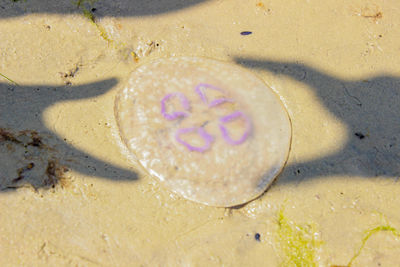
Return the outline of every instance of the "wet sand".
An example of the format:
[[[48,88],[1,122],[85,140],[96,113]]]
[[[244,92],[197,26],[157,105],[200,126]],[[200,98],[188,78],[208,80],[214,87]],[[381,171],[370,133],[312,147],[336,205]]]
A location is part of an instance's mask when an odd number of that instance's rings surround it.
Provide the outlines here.
[[[280,1],[189,1],[185,4],[172,0],[156,6],[153,1],[138,1],[135,6],[127,0],[107,1],[79,1],[80,5],[67,1],[5,1],[0,2],[0,235],[0,266],[338,266],[395,266],[400,264],[399,176],[400,172],[400,62],[398,58],[400,46],[400,4],[396,1],[298,1],[287,3]],[[293,129],[292,144],[287,165],[265,194],[245,205],[229,209],[209,207],[186,200],[172,193],[143,170],[121,142],[114,115],[114,102],[118,87],[138,65],[157,58],[172,56],[204,56],[244,66],[263,80],[279,95],[289,113]]]

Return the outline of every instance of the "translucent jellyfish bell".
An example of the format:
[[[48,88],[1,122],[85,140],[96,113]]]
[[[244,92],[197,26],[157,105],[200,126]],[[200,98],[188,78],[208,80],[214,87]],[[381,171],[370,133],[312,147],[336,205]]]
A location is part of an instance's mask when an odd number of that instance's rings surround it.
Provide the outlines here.
[[[208,205],[226,207],[242,204],[255,198],[264,192],[284,166],[289,152],[291,137],[291,128],[290,121],[284,107],[275,93],[253,74],[238,66],[213,60],[201,58],[185,57],[181,58],[164,58],[139,66],[130,76],[117,95],[115,111],[121,137],[130,152],[134,153],[143,167],[169,189],[187,199]]]

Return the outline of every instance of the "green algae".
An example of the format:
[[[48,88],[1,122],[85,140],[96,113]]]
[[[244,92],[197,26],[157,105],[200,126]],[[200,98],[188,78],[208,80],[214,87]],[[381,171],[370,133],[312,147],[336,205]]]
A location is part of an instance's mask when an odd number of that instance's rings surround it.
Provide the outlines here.
[[[105,29],[100,25],[97,23],[95,17],[93,13],[87,9],[83,7],[82,6],[82,10],[84,17],[85,17],[96,27],[99,32],[100,36],[106,41],[110,44],[113,44],[114,42],[107,33]]]
[[[97,28],[101,37],[110,44],[111,44],[114,42],[107,33],[105,29],[101,25],[96,22],[96,19],[94,15],[91,11],[86,8],[81,6],[81,2],[83,1],[79,1],[79,5],[78,3],[77,5],[79,8],[80,6],[84,16],[85,17]]]
[[[105,29],[101,25],[97,23],[96,18],[91,10],[93,5],[98,1],[96,0],[79,0],[75,2],[76,7],[82,10],[83,16],[87,18],[97,29],[98,30],[101,37],[110,44],[113,44],[114,42],[107,33]]]
[[[82,11],[84,17],[88,19],[97,29],[101,38],[107,42],[112,48],[120,50],[123,54],[124,59],[125,61],[130,55],[134,62],[138,62],[140,58],[138,54],[134,51],[126,46],[126,44],[122,42],[117,42],[112,39],[103,26],[99,24],[93,12],[93,5],[99,0],[79,0],[73,3]]]
[[[381,232],[388,232],[392,234],[396,237],[400,238],[400,233],[398,230],[391,226],[387,224],[388,225],[384,225],[378,226],[369,230],[365,231],[364,236],[362,240],[360,248],[359,248],[355,254],[351,259],[348,264],[348,267],[350,267],[357,258],[358,258],[365,246],[370,237],[375,234]]]
[[[317,250],[318,250],[323,242],[316,237],[315,227],[311,224],[306,224],[300,225],[288,219],[284,214],[284,210],[282,208],[278,214],[278,238],[281,250],[283,251],[285,259],[281,266],[309,267],[317,266],[316,257]],[[371,236],[380,232],[387,232],[400,239],[400,232],[388,223],[384,224],[365,231],[360,246],[345,267],[350,267],[361,254]],[[330,265],[334,267],[338,265]]]
[[[16,85],[19,85],[17,83],[5,75],[1,73],[0,72],[0,76],[1,76],[6,79],[12,83]]]
[[[75,3],[75,5],[79,8],[85,5],[86,4],[90,5],[88,6],[92,6],[99,0],[77,0]]]
[[[133,51],[127,48],[125,44],[121,42],[115,42],[110,36],[107,32],[105,28],[97,22],[97,20],[95,16],[91,10],[93,5],[98,0],[80,0],[75,3],[78,8],[82,11],[84,17],[88,19],[97,29],[101,38],[107,42],[109,46],[113,48],[118,50],[123,51],[125,60],[127,59],[130,54],[131,56],[134,61],[134,62],[138,62],[139,58],[137,54]],[[126,50],[130,50],[127,53]]]
[[[301,225],[297,224],[285,217],[282,208],[278,215],[278,227],[279,225],[278,234],[279,242],[285,256],[285,261],[282,266],[294,266],[298,267],[309,266],[317,266],[316,261],[316,251],[320,246],[322,242],[316,238],[316,232],[314,228],[311,224]]]

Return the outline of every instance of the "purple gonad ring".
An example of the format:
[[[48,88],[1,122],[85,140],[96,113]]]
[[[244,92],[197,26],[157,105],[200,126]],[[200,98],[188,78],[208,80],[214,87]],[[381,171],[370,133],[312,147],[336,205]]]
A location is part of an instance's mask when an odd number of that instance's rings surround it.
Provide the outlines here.
[[[202,127],[192,127],[190,128],[184,128],[180,129],[176,132],[175,137],[176,141],[185,146],[191,151],[204,152],[211,148],[211,144],[214,140],[213,136],[212,136],[205,131]],[[203,139],[205,144],[201,147],[197,147],[190,144],[181,139],[180,136],[188,133],[192,133],[193,132],[197,132]]]
[[[252,129],[252,125],[250,120],[243,112],[239,111],[235,111],[235,112],[221,118],[220,119],[219,127],[222,134],[222,136],[226,142],[232,145],[237,145],[241,144],[246,141],[250,134]],[[244,119],[246,124],[246,128],[242,136],[237,140],[233,140],[230,136],[228,131],[224,124],[235,120],[239,118],[243,118]]]
[[[161,113],[165,119],[170,120],[174,120],[180,117],[184,117],[188,116],[188,113],[183,111],[175,111],[171,113],[167,113],[166,110],[166,102],[170,100],[170,99],[174,97],[178,97],[182,106],[185,111],[187,111],[190,109],[190,105],[188,100],[184,94],[180,92],[174,92],[176,93],[171,93],[164,96],[161,101]]]
[[[218,91],[223,93],[225,92],[221,89],[212,85],[204,83],[199,83],[195,88],[196,93],[199,95],[203,103],[208,105],[210,108],[222,104],[226,102],[234,102],[233,100],[226,98],[221,98],[215,99],[213,100],[209,103],[206,95],[204,91],[204,89],[209,89]]]

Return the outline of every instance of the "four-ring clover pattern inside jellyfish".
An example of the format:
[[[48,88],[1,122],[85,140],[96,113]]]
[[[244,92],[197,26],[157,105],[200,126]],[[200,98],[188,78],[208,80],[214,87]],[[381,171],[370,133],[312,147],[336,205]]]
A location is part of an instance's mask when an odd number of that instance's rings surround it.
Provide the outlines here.
[[[278,96],[260,79],[252,73],[236,65],[210,59],[189,57],[175,57],[173,58],[162,58],[143,64],[133,71],[125,82],[121,84],[116,98],[115,111],[121,137],[128,150],[142,166],[145,171],[160,182],[166,188],[187,199],[208,205],[227,207],[242,204],[255,198],[264,192],[283,168],[288,155],[291,139],[291,127],[288,115]]]
[[[252,130],[250,118],[243,112],[238,109],[230,114],[228,114],[219,118],[219,127],[221,134],[221,136],[228,145],[239,145],[246,141]],[[210,134],[201,126],[194,126],[187,128],[180,128],[176,131],[175,138],[177,142],[185,146],[190,151],[204,152],[210,149],[215,138]],[[161,101],[161,114],[165,119],[170,120],[183,119],[190,116],[190,103],[187,97],[182,92],[176,92],[172,93],[169,93],[164,96]],[[209,109],[227,103],[232,103],[236,102],[232,99],[224,97],[219,98],[209,101],[207,97],[206,90],[215,90],[223,93],[224,91],[221,89],[212,85],[204,83],[200,83],[192,90],[199,96],[201,100]],[[226,124],[237,119],[241,119],[245,121],[243,132],[239,139],[233,139],[230,135]],[[183,140],[181,136],[187,133],[191,133],[193,132],[197,133],[204,141],[204,145],[200,147],[192,145],[188,142]],[[179,98],[182,110],[167,112],[167,107],[168,101],[175,97]]]

